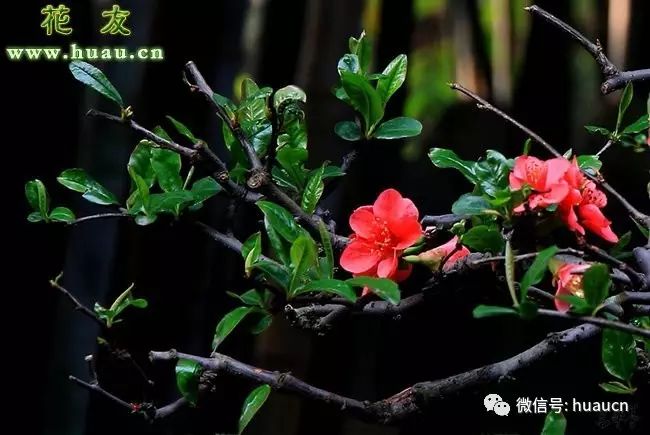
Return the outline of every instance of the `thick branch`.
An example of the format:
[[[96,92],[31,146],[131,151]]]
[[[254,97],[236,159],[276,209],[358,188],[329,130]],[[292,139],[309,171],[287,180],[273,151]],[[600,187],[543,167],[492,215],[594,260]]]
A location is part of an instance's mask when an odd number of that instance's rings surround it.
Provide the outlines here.
[[[485,384],[504,379],[508,379],[516,372],[551,354],[555,353],[570,345],[584,340],[596,334],[599,329],[593,325],[581,325],[573,329],[551,334],[544,340],[525,351],[508,359],[440,380],[418,383],[386,399],[375,402],[364,402],[336,394],[313,386],[287,373],[274,372],[255,367],[221,354],[214,354],[211,359],[177,352],[173,350],[164,352],[150,352],[151,360],[175,361],[179,358],[195,361],[207,369],[217,373],[242,378],[258,383],[268,384],[277,390],[295,394],[299,396],[336,406],[342,411],[347,412],[368,421],[390,424],[422,412],[431,403],[453,395],[472,390]]]
[[[594,43],[587,38],[577,30],[558,18],[536,5],[524,8],[533,14],[541,17],[564,32],[568,34],[586,50],[590,53],[597,63],[605,80],[601,85],[601,93],[607,94],[615,90],[623,88],[629,82],[641,81],[650,79],[650,69],[646,69],[633,71],[620,71],[607,57],[599,40]]]

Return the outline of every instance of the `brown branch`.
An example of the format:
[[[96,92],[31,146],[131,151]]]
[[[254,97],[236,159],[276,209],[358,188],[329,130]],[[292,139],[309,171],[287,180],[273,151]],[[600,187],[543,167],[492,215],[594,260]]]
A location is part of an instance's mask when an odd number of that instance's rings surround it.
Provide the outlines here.
[[[61,273],[54,279],[49,281],[50,286],[58,290],[70,301],[71,301],[75,308],[75,310],[79,311],[86,316],[102,327],[106,326],[105,322],[93,311],[80,302],[74,295],[61,285],[60,286],[60,281],[63,276],[63,273]]]
[[[540,17],[569,35],[583,47],[594,58],[600,69],[604,79],[601,85],[601,93],[607,94],[615,90],[623,88],[629,82],[641,81],[650,79],[650,69],[646,69],[631,71],[620,71],[618,67],[608,59],[599,40],[594,43],[577,30],[558,18],[536,5],[533,5],[525,8],[529,12]]]
[[[386,399],[374,402],[361,401],[324,390],[299,379],[290,374],[270,371],[249,365],[222,354],[214,354],[209,358],[181,353],[174,350],[162,352],[150,352],[151,361],[175,361],[179,358],[195,361],[205,368],[218,374],[228,375],[271,386],[275,389],[334,406],[343,411],[365,420],[385,424],[391,424],[420,413],[434,402],[447,398],[451,395],[460,394],[492,382],[509,379],[518,371],[549,355],[557,352],[571,344],[580,342],[596,334],[600,328],[593,325],[584,324],[571,329],[551,334],[544,340],[523,352],[505,360],[498,362],[440,380],[418,383]]]

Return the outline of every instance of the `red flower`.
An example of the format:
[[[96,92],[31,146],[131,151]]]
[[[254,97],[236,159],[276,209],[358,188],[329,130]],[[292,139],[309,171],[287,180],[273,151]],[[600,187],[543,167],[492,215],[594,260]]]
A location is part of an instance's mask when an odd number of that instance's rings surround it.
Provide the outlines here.
[[[392,188],[381,193],[373,205],[359,207],[352,214],[349,220],[350,226],[354,232],[349,243],[343,252],[340,261],[341,266],[346,270],[356,275],[373,276],[401,281],[407,278],[411,272],[411,265],[403,269],[398,269],[398,257],[402,254],[403,250],[414,244],[423,234],[422,228],[419,222],[419,212],[411,200],[402,197],[400,193]]]
[[[509,177],[510,187],[513,190],[519,190],[526,186],[530,187],[533,191],[528,198],[528,205],[530,209],[543,208],[560,203],[568,194],[569,188],[563,177],[570,165],[567,159],[560,157],[544,161],[535,157],[523,155],[516,158],[514,167]],[[516,212],[521,212],[525,210],[523,204],[515,209]]]
[[[553,280],[556,287],[555,300],[554,300],[557,311],[566,312],[570,309],[570,303],[560,299],[558,299],[558,296],[565,295],[572,295],[582,297],[584,297],[583,282],[583,274],[590,266],[589,264],[578,264],[566,263],[559,267],[554,274]]]
[[[559,209],[560,215],[567,224],[570,229],[584,235],[585,233],[585,228],[604,239],[613,243],[617,242],[618,238],[611,228],[611,222],[603,214],[600,209],[607,205],[607,198],[605,194],[599,190],[594,182],[583,176],[575,159],[567,171],[564,178],[570,187],[569,193],[559,205]]]
[[[459,240],[457,236],[455,236],[446,243],[437,247],[413,256],[405,257],[405,260],[410,262],[422,264],[428,267],[432,270],[438,270],[442,261],[446,259],[445,263],[441,266],[443,271],[448,271],[460,260],[466,257],[471,253],[467,247],[458,245]]]

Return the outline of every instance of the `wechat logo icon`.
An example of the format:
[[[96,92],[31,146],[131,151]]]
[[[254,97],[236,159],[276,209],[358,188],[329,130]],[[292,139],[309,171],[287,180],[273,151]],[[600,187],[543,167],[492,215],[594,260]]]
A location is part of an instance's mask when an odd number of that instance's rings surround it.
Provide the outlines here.
[[[492,411],[496,414],[500,416],[507,416],[510,411],[510,405],[507,403],[497,394],[492,393],[485,396],[484,401],[484,405],[487,411]]]

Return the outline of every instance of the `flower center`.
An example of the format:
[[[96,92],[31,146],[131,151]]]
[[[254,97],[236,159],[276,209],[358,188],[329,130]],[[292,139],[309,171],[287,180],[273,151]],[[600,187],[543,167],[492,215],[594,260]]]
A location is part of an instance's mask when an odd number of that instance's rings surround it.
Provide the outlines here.
[[[532,187],[537,188],[544,185],[546,177],[547,169],[543,162],[535,159],[529,159],[526,163],[526,172],[527,180]]]
[[[373,242],[373,251],[377,252],[384,253],[393,249],[395,245],[392,234],[389,229],[386,221],[376,218],[378,225],[379,231],[374,235]]]

